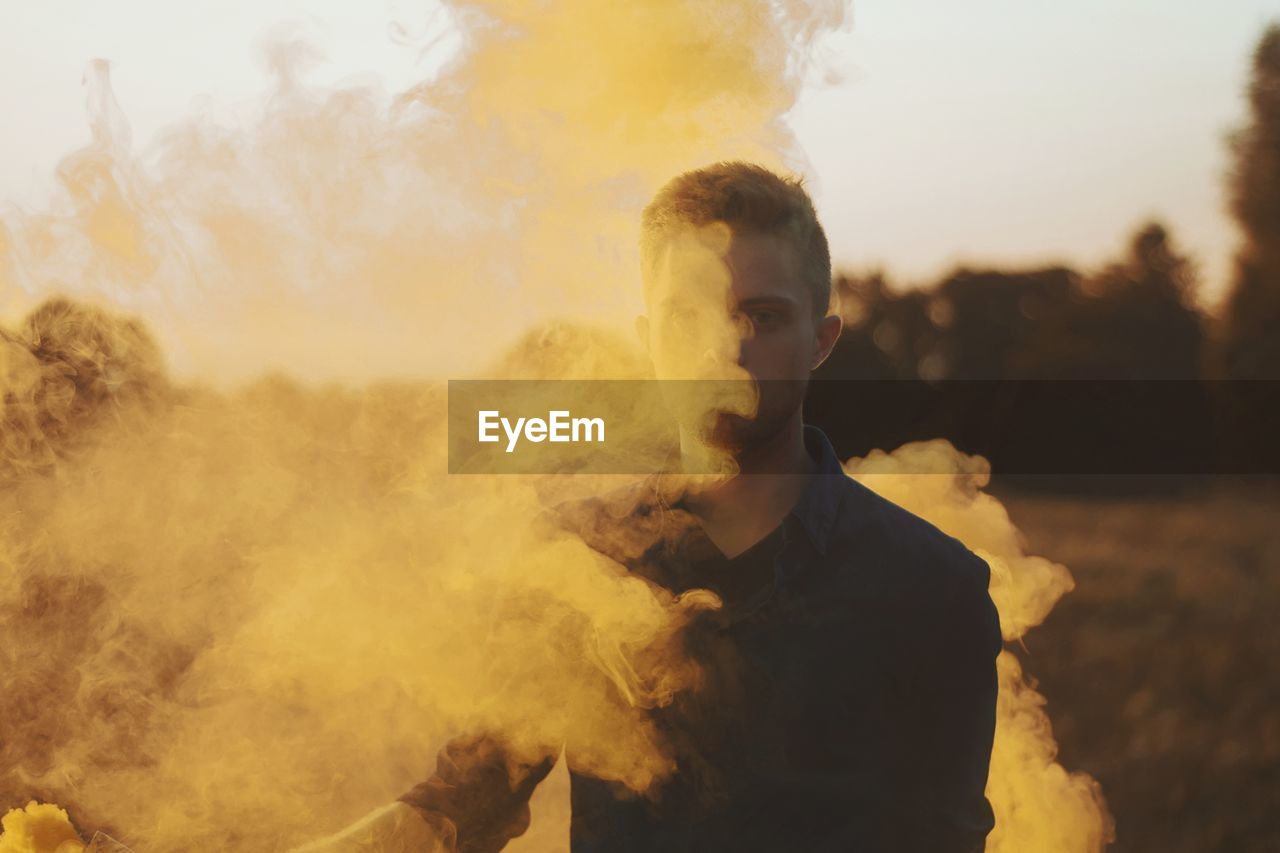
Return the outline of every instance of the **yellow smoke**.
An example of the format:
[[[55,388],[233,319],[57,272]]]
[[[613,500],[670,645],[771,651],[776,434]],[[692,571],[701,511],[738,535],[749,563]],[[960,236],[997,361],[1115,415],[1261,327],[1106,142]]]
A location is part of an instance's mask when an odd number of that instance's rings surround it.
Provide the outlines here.
[[[387,100],[374,90],[319,91],[306,85],[293,44],[272,47],[276,86],[249,127],[224,127],[199,116],[174,127],[146,151],[135,151],[102,62],[88,72],[92,144],[64,158],[49,210],[7,213],[0,226],[0,457],[0,792],[3,806],[35,799],[64,804],[79,827],[107,831],[141,852],[272,849],[330,831],[424,778],[442,738],[464,726],[500,727],[530,753],[572,729],[592,770],[641,790],[674,769],[642,711],[697,677],[664,643],[702,599],[672,600],[574,540],[539,536],[530,523],[548,502],[583,486],[545,477],[451,477],[446,474],[444,385],[424,379],[453,376],[626,378],[645,369],[618,329],[640,307],[634,234],[640,206],[664,178],[705,161],[742,157],[777,166],[799,163],[783,117],[798,93],[812,41],[843,16],[841,3],[666,2],[617,5],[584,0],[531,8],[521,2],[449,4],[465,47],[431,82]],[[1095,850],[1103,822],[1085,783],[1052,764],[1053,742],[1032,694],[1003,657],[1001,715],[991,790],[1000,819],[993,850]],[[1065,588],[1062,569],[1021,555],[993,505],[961,476],[946,490],[900,496],[922,515],[934,513],[997,567],[993,588],[1009,638],[1038,622]],[[630,710],[601,700],[614,687],[635,699]],[[559,803],[543,821],[563,828],[568,806]]]
[[[465,724],[499,729],[530,750],[552,743],[570,726],[595,770],[641,790],[673,769],[639,711],[689,683],[689,666],[651,654],[700,600],[673,601],[568,536],[548,540],[529,525],[542,507],[528,478],[448,477],[445,472],[443,388],[433,384],[306,389],[286,379],[262,380],[230,395],[155,381],[137,400],[109,394],[80,412],[57,392],[68,365],[59,354],[41,362],[32,346],[17,387],[40,386],[22,406],[6,394],[6,435],[30,431],[6,458],[0,550],[11,564],[3,590],[5,788],[75,805],[77,818],[145,850],[262,849],[317,831],[401,792],[428,773],[441,738]],[[136,327],[94,309],[61,303],[58,328],[28,324],[11,349],[41,338],[49,353],[75,352],[90,387],[134,371],[125,350],[71,330],[97,329],[103,339],[130,338]],[[598,669],[607,669],[635,702],[631,710],[609,703]],[[80,425],[72,435],[42,429],[44,425]]]
[[[999,500],[982,491],[990,480],[990,466],[984,459],[959,453],[946,440],[908,444],[891,453],[879,452],[846,462],[846,471],[859,481],[962,541],[991,567],[990,593],[998,609],[1004,640],[1012,642],[1043,621],[1059,598],[1074,586],[1069,570],[1042,557],[1026,554],[1020,535]],[[1007,649],[997,659],[999,686],[996,733],[987,790],[997,821],[987,843],[987,853],[1042,851],[1046,853],[1094,853],[1112,838],[1112,823],[1097,783],[1085,774],[1071,774],[1055,761],[1057,750],[1042,697],[1024,680],[1019,660]]]
[[[30,801],[25,808],[10,810],[0,821],[0,853],[80,853],[86,848],[71,824],[66,811],[54,805]]]
[[[134,150],[123,111],[110,90],[108,64],[96,61],[86,73],[93,143],[63,159],[49,210],[0,219],[0,311],[16,319],[51,289],[144,313],[177,372],[224,381],[249,379],[267,370],[347,380],[468,374],[535,323],[564,315],[612,325],[640,307],[634,234],[638,210],[660,183],[676,173],[718,159],[747,158],[778,166],[800,161],[783,115],[796,101],[812,41],[844,16],[841,1],[746,3],[732,0],[604,4],[583,0],[534,5],[510,2],[448,2],[463,47],[430,82],[390,97],[369,86],[327,91],[306,84],[304,46],[282,39],[265,49],[275,84],[248,126],[227,127],[202,114],[173,125],[144,150]]]

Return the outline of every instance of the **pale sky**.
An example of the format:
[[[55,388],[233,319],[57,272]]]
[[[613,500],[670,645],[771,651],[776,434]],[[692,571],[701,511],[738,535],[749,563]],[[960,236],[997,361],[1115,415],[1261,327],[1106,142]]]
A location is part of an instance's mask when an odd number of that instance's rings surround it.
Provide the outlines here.
[[[826,56],[844,80],[805,95],[792,121],[810,161],[815,193],[838,266],[882,265],[901,283],[926,283],[956,264],[1066,262],[1088,269],[1119,253],[1130,232],[1147,218],[1158,215],[1202,266],[1205,299],[1212,304],[1225,286],[1235,234],[1223,208],[1224,132],[1242,121],[1249,54],[1268,20],[1280,19],[1280,0],[1079,0],[1073,3],[1024,0],[854,0],[852,28],[825,41]],[[318,82],[379,78],[390,92],[404,88],[426,72],[414,50],[391,41],[390,21],[425,27],[427,4],[282,0],[131,0],[109,3],[63,0],[34,3],[5,0],[6,48],[0,55],[0,109],[9,121],[0,139],[0,199],[38,205],[59,158],[88,140],[81,79],[89,59],[111,59],[113,88],[133,128],[134,149],[143,149],[158,129],[201,108],[228,112],[262,94],[268,83],[255,46],[271,26],[300,22],[329,58],[309,79]]]

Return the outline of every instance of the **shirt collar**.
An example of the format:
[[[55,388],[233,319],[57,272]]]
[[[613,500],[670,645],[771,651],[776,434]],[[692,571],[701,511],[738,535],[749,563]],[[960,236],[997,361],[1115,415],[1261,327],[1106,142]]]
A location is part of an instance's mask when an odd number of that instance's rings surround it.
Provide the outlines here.
[[[806,449],[817,464],[816,472],[790,513],[801,525],[819,554],[825,555],[831,531],[834,525],[848,478],[829,439],[822,430],[815,426],[805,424],[803,434]]]
[[[828,437],[819,427],[805,424],[803,428],[803,438],[806,450],[817,463],[814,475],[791,510],[788,517],[797,521],[820,556],[826,554],[829,540],[849,479]],[[659,474],[649,477],[649,489],[657,506],[664,512],[672,507],[661,493]],[[675,506],[681,505],[677,498]]]

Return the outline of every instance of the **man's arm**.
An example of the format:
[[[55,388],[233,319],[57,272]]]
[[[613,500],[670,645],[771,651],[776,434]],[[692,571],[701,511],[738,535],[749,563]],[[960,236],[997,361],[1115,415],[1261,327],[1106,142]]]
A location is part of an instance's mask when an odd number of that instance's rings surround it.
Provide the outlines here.
[[[535,788],[554,767],[558,751],[548,750],[533,763],[520,762],[496,736],[472,735],[452,739],[438,754],[435,774],[391,803],[379,808],[335,834],[296,848],[290,853],[487,853],[500,850],[512,839],[526,832],[530,821],[529,800]]]
[[[907,742],[899,769],[902,796],[897,798],[889,849],[938,853],[981,853],[995,820],[985,793],[995,727],[998,682],[995,660],[1002,646],[998,614],[987,591],[990,570],[982,560],[970,554],[971,563],[963,566],[932,616],[934,624],[917,638],[915,675],[911,687],[913,725],[908,727]]]
[[[553,770],[559,750],[546,749],[531,762],[519,760],[498,738],[484,734],[453,739],[439,752],[435,774],[398,799],[428,816],[444,816],[455,830],[455,849],[460,853],[488,853],[501,850],[512,839],[524,833],[530,824],[529,800],[535,788]]]

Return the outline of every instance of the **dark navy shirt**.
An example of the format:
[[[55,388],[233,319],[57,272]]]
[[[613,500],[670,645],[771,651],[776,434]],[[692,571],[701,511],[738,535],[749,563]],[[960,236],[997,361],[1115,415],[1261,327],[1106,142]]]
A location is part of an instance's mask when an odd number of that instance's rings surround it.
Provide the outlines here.
[[[846,476],[825,434],[807,425],[804,439],[818,471],[781,526],[732,560],[721,553],[697,524],[675,525],[676,535],[659,539],[639,557],[606,553],[675,593],[694,588],[710,589],[723,599],[723,607],[700,614],[684,629],[684,649],[705,671],[704,683],[648,713],[673,752],[678,771],[657,790],[644,797],[575,769],[571,734],[564,749],[571,773],[572,853],[702,853],[760,851],[981,851],[994,820],[985,792],[994,729],[997,686],[995,660],[1002,644],[997,613],[988,594],[989,567],[963,544]],[[459,737],[441,751],[433,777],[400,798],[453,824],[460,852],[498,850],[528,826],[528,797],[555,764],[555,756],[517,771],[505,757],[498,737]],[[575,503],[562,522],[594,547],[592,516],[605,504],[597,499]],[[633,517],[682,513],[656,495],[634,508]]]

